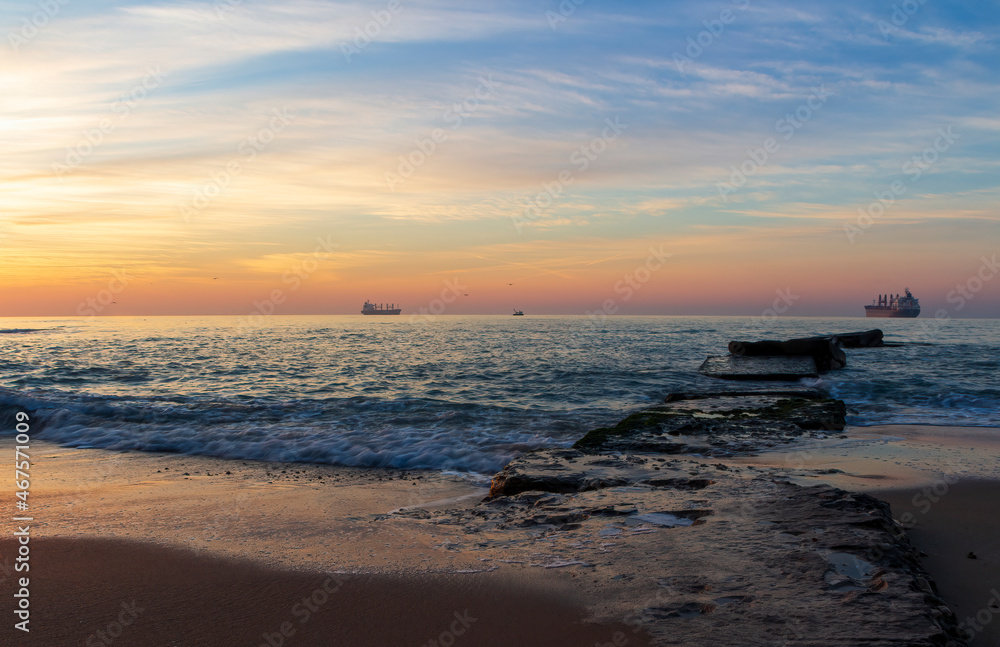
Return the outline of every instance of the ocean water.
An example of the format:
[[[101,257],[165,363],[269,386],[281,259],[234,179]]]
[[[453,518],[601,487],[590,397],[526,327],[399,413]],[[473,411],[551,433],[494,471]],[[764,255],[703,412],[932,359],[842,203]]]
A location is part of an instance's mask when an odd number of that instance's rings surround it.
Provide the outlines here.
[[[532,448],[569,445],[586,432],[678,391],[743,389],[748,385],[702,377],[696,370],[708,354],[724,354],[729,340],[780,339],[882,327],[888,341],[904,342],[899,348],[848,349],[848,367],[807,382],[847,401],[852,425],[899,423],[1000,426],[1000,320],[895,320],[715,317],[611,317],[599,322],[584,316],[444,316],[436,318],[346,316],[272,316],[248,330],[237,317],[58,318],[7,318],[0,321],[0,435],[12,435],[15,410],[33,411],[34,437],[72,446],[190,453],[235,458],[432,469],[491,474],[519,453]]]

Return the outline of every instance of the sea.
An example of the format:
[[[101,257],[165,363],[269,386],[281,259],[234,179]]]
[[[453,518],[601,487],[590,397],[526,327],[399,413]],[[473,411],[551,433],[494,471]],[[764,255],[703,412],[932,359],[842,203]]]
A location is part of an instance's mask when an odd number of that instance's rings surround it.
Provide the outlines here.
[[[28,410],[33,420],[33,438],[72,447],[183,453],[229,458],[437,470],[475,475],[491,475],[520,453],[537,448],[569,446],[590,429],[613,424],[630,412],[658,403],[669,393],[745,389],[749,385],[701,376],[697,369],[708,355],[726,354],[728,341],[791,338],[881,328],[898,347],[847,349],[848,367],[801,382],[847,402],[850,424],[864,426],[890,423],[1000,427],[1000,320],[637,316],[394,316],[269,316],[249,327],[241,317],[0,318],[0,436],[14,435],[14,413]]]

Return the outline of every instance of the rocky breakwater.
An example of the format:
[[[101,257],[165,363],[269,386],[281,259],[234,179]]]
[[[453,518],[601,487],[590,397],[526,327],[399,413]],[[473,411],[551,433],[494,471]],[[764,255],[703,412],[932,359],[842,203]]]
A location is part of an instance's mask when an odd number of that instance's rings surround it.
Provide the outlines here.
[[[794,381],[806,377],[816,377],[820,374],[845,367],[848,360],[843,348],[868,348],[885,346],[881,329],[867,331],[793,339],[784,341],[766,340],[753,342],[747,341],[733,341],[728,344],[729,356],[709,356],[701,366],[700,372],[713,377],[734,380],[777,380]]]
[[[893,520],[888,505],[869,496],[824,486],[805,487],[791,483],[781,470],[744,467],[726,458],[808,438],[835,434],[844,428],[844,404],[808,390],[673,395],[661,404],[633,414],[614,427],[593,430],[571,448],[529,452],[516,459],[494,477],[488,498],[462,517],[466,533],[477,537],[486,562],[500,550],[509,564],[522,553],[527,564],[587,571],[577,581],[591,596],[595,618],[627,615],[629,622],[651,634],[655,644],[715,647],[719,645],[901,646],[964,645],[954,618],[922,569],[902,527]],[[548,563],[536,556],[543,549]]]

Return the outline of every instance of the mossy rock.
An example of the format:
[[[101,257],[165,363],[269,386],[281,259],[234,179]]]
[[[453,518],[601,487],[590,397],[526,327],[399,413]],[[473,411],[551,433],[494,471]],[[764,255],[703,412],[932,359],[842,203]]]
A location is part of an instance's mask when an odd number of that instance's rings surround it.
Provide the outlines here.
[[[775,435],[788,436],[788,429],[842,431],[845,427],[846,406],[841,400],[819,397],[788,397],[788,393],[774,394],[774,400],[764,406],[752,406],[723,409],[711,406],[712,397],[695,396],[684,401],[684,406],[673,407],[670,403],[679,403],[683,400],[670,399],[667,404],[648,408],[632,414],[613,426],[594,429],[574,444],[574,448],[584,450],[598,450],[607,444],[620,445],[623,440],[629,440],[633,450],[640,452],[645,445],[652,451],[669,451],[670,446],[685,447],[677,443],[665,443],[657,438],[667,434],[690,434],[706,428],[712,436],[725,435],[728,421],[732,423],[731,431],[735,434],[747,432],[746,423],[752,423],[757,433],[769,423],[781,423],[775,426]],[[705,402],[707,406],[694,408],[689,405],[692,400]],[[762,396],[770,396],[766,391],[752,394],[758,404]],[[734,399],[730,394],[718,394],[719,398]]]

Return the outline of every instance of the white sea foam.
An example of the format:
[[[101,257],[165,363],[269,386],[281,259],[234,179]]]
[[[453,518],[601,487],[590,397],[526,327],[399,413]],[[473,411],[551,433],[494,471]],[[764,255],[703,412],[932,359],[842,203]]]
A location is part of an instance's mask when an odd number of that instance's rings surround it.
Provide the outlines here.
[[[77,318],[10,321],[0,333],[0,436],[12,433],[14,411],[31,410],[39,437],[74,446],[192,453],[227,457],[434,469],[490,475],[519,453],[538,447],[567,446],[592,428],[616,423],[627,413],[662,400],[666,393],[746,388],[697,374],[705,355],[723,353],[729,341],[747,338],[789,338],[865,328],[865,320],[777,318],[764,331],[756,318],[696,317],[609,317],[596,328],[588,317],[449,317],[417,322],[399,318],[274,316],[255,329],[240,328],[240,318]],[[848,350],[848,367],[825,375],[818,384],[849,404],[851,424],[911,423],[1000,426],[1000,391],[994,378],[1000,365],[1000,321],[956,320],[943,323],[934,345]],[[890,340],[921,342],[913,321],[879,321]]]
[[[561,438],[546,437],[530,430],[539,422],[514,411],[484,410],[469,412],[465,421],[455,424],[454,418],[435,410],[447,408],[448,404],[423,401],[393,402],[390,408],[396,415],[387,421],[380,416],[390,414],[376,401],[324,401],[320,403],[299,402],[253,406],[227,403],[134,401],[121,398],[71,398],[61,399],[28,396],[0,388],[0,412],[30,411],[37,438],[75,447],[186,453],[234,459],[321,463],[358,466],[448,470],[465,474],[491,475],[523,450],[571,443],[579,433]],[[410,409],[407,422],[399,423],[399,412]]]

